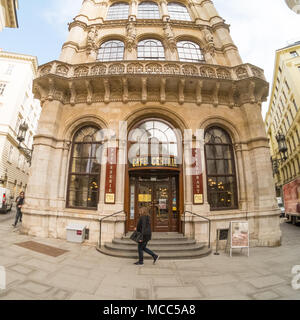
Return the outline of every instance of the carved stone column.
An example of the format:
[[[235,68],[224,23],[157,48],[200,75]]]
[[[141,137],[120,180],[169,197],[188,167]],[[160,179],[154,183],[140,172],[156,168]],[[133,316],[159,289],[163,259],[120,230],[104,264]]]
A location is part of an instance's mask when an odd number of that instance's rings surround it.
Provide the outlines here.
[[[138,2],[134,0],[132,1],[131,2],[129,14],[129,20],[132,21],[136,21],[137,16],[138,12]]]
[[[169,13],[168,12],[167,1],[165,0],[161,0],[160,3],[161,10],[162,16],[163,21],[169,21],[170,19]]]

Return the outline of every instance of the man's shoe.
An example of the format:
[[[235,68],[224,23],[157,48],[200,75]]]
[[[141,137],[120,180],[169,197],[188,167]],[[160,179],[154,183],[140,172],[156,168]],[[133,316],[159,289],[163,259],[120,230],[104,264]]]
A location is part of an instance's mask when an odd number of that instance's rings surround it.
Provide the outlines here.
[[[134,265],[144,265],[144,263],[136,262],[135,261]]]
[[[153,264],[154,264],[159,260],[159,256],[156,256],[154,259]]]
[[[14,224],[11,225],[14,227],[16,227],[16,225]]]

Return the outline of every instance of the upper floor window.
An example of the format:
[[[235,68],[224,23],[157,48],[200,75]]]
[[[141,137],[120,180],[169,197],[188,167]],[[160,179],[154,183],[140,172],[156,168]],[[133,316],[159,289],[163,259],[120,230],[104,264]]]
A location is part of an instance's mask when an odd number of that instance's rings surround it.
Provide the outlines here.
[[[293,52],[290,52],[290,55],[293,57],[297,57],[298,55],[299,54],[295,51],[291,51]]]
[[[140,41],[138,44],[138,59],[141,60],[164,60],[165,58],[164,49],[162,44],[159,40],[151,39],[145,39],[147,40]]]
[[[0,83],[0,96],[3,96],[4,94],[4,93],[6,87],[6,83]]]
[[[186,7],[184,5],[177,3],[169,3],[168,6],[168,11],[171,19],[176,20],[180,20],[191,21],[191,18]]]
[[[195,62],[199,62],[204,60],[204,58],[200,49],[199,45],[193,42],[189,41],[181,41],[177,43],[177,46],[179,58],[180,61]]]
[[[205,132],[205,145],[206,165],[207,175],[208,201],[212,210],[229,209],[237,208],[237,189],[233,148],[231,139],[227,132],[218,127],[212,127]]]
[[[12,75],[13,69],[14,69],[14,65],[13,64],[9,64],[5,73],[7,75]]]
[[[124,54],[124,44],[122,41],[116,40],[111,40],[102,44],[99,50],[98,56],[98,60],[101,61],[116,61],[123,60]]]
[[[117,3],[110,6],[107,15],[107,20],[113,20],[128,19],[129,11],[129,6],[127,3],[121,2],[119,3]]]
[[[142,2],[138,7],[138,18],[143,19],[160,19],[160,14],[159,9],[157,4],[153,2]]]

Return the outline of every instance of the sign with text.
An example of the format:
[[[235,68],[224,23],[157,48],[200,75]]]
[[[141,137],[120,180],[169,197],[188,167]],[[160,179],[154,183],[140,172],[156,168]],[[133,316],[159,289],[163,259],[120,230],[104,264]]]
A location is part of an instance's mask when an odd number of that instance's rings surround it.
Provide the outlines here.
[[[201,153],[200,149],[196,148],[192,148],[192,155],[195,160],[192,166],[193,172],[192,178],[193,184],[193,203],[196,205],[202,204],[204,203],[203,194],[203,174],[202,170]]]
[[[230,256],[232,256],[232,249],[239,249],[248,248],[248,257],[249,255],[249,249],[250,245],[249,240],[249,225],[247,221],[231,221],[230,224],[229,238],[230,250]]]
[[[116,177],[117,161],[117,157],[118,149],[113,147],[114,148],[110,147],[107,150],[107,156],[106,173],[105,194],[105,203],[108,204],[115,204],[116,186]]]
[[[130,166],[131,168],[152,167],[171,167],[176,168],[178,167],[177,158],[172,156],[144,156],[146,157],[141,156],[136,158],[130,159]]]

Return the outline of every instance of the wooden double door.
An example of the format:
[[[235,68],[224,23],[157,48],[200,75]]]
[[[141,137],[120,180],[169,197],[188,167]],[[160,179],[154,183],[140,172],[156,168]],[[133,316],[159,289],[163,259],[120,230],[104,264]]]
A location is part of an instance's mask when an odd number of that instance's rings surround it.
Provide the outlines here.
[[[146,210],[149,214],[151,218],[152,231],[157,232],[179,232],[179,192],[178,175],[174,174],[173,175],[153,174],[138,174],[136,175],[131,175],[130,180],[130,217],[129,230],[133,230],[136,225],[140,212]]]

